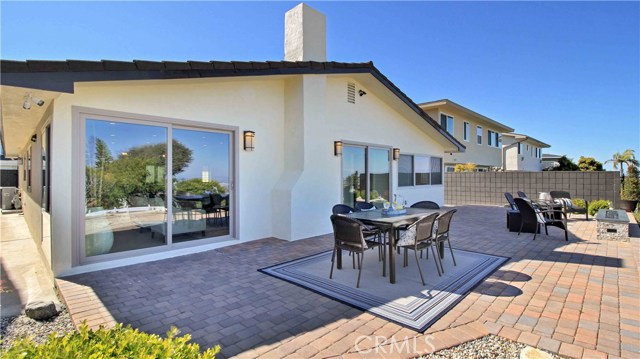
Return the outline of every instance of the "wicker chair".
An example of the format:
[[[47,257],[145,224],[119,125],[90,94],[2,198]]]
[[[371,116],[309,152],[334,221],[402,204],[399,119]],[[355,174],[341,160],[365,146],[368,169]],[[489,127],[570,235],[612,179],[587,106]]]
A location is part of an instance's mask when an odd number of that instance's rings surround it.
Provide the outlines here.
[[[433,209],[440,209],[440,207],[437,203],[430,201],[419,201],[410,206],[412,207],[411,208]]]
[[[533,241],[536,237],[541,225],[544,225],[546,234],[548,235],[548,226],[554,226],[563,229],[565,233],[565,241],[568,241],[568,233],[566,223],[566,214],[563,212],[558,210],[548,209],[544,210],[539,208],[535,208],[529,199],[517,198],[515,200],[520,210],[521,222],[520,230],[518,233],[519,236],[525,224],[535,225],[536,229],[534,233]],[[565,219],[558,219],[553,215],[559,212]]]
[[[379,242],[381,244],[387,244],[386,235],[387,230],[379,227],[366,225],[358,221],[362,225],[363,229],[363,233],[366,239],[370,239],[370,237],[373,237],[375,241]],[[337,204],[333,206],[332,211],[333,215],[343,215],[351,213],[358,212],[358,210],[354,208],[344,204]],[[384,252],[383,254],[384,249],[380,247],[379,252],[379,260],[383,260]],[[355,259],[353,263],[355,269]]]
[[[455,267],[456,263],[455,258],[450,242],[450,234],[449,236],[450,228],[450,224],[453,216],[457,211],[457,209],[452,209],[440,215],[437,219],[437,230],[436,235],[434,241],[439,247],[444,246],[444,242],[446,241],[449,247]],[[441,261],[442,271],[444,274],[444,269]]]
[[[361,274],[364,256],[364,252],[368,249],[384,246],[379,242],[366,240],[363,231],[363,227],[361,223],[353,219],[340,215],[331,215],[331,220],[334,232],[334,247],[332,255],[331,263],[330,280],[332,278],[336,254],[337,250],[345,250],[357,257],[358,267],[358,272],[357,287],[359,288]],[[383,276],[386,271],[386,256],[383,255]]]
[[[507,192],[505,192],[504,195],[506,199],[512,210],[518,210],[518,208],[515,202],[514,203],[514,198],[511,193]]]
[[[356,202],[355,207],[358,211],[366,211],[376,209],[375,205],[369,202]]]
[[[408,243],[404,245],[398,244],[398,248],[404,248],[404,266],[408,266],[408,256],[407,254],[409,249],[413,250],[423,286],[425,283],[418,257],[418,251],[423,252],[421,251],[427,249],[430,247],[432,252],[439,276],[442,276],[440,268],[442,265],[439,261],[439,257],[433,248],[437,245],[433,237],[433,230],[434,224],[438,216],[436,212],[426,217],[421,218],[408,226],[406,233],[412,233],[415,229],[415,241],[412,243]],[[427,260],[428,258],[428,250],[427,251]]]
[[[570,193],[566,191],[551,191],[550,195],[554,202],[558,202],[562,204],[565,214],[577,213],[580,214],[585,214],[587,222],[589,220],[588,205],[589,207],[588,201],[584,200],[585,204],[584,208],[574,206],[571,200],[572,199]]]

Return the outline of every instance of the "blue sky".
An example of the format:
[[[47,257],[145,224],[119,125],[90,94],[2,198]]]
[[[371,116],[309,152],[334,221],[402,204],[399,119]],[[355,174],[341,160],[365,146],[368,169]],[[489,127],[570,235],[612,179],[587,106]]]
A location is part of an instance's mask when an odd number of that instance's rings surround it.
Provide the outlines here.
[[[592,156],[603,162],[615,152],[630,148],[640,151],[640,2],[548,2],[307,2],[327,16],[327,54],[329,60],[350,62],[371,61],[390,79],[416,102],[448,98],[553,146],[547,152],[567,155],[576,161],[580,155]],[[70,2],[22,3],[1,1],[1,55],[2,59],[177,60],[281,60],[283,55],[284,13],[297,2]]]

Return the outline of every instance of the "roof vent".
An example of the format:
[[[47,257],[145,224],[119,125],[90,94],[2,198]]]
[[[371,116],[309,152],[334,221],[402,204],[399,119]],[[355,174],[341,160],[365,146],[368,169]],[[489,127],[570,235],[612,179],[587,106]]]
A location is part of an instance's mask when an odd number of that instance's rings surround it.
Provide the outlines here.
[[[350,103],[355,104],[355,83],[350,83],[350,81],[347,85],[347,101]]]

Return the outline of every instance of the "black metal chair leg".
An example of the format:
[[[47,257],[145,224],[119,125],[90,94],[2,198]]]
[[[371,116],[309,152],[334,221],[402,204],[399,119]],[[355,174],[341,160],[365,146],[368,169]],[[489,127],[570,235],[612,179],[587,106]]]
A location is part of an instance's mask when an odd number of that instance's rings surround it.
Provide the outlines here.
[[[457,266],[454,254],[453,255],[453,251],[448,237],[447,235],[447,240],[450,250],[454,264],[454,266]]]
[[[335,262],[336,249],[334,246],[334,249],[332,253],[331,265],[330,278],[331,279],[332,279],[332,275]]]
[[[415,249],[414,252],[418,269],[420,274],[421,280],[424,287],[425,283],[421,269],[419,262],[418,256],[417,249]]]
[[[439,264],[438,263],[438,257],[436,253],[435,254],[434,246],[430,246],[431,248],[432,253],[434,257],[434,261],[436,265],[437,271],[439,276],[442,276]]]
[[[360,279],[361,277],[363,257],[361,261],[360,256],[358,256],[359,268],[359,270],[357,282],[357,288],[359,288]]]

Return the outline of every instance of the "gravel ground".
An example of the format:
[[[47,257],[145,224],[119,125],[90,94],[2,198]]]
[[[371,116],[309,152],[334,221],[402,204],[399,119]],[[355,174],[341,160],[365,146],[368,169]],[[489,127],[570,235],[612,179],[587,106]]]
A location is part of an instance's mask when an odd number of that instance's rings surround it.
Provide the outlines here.
[[[420,357],[420,359],[484,359],[506,359],[519,358],[520,352],[526,345],[508,340],[494,335],[489,335],[482,338],[462,344],[462,345],[439,351],[435,353]],[[558,355],[550,354],[555,358],[560,358]]]
[[[2,318],[0,324],[0,335],[2,342],[0,346],[2,349],[9,348],[16,339],[26,336],[31,337],[36,343],[43,343],[51,333],[58,333],[65,334],[74,331],[75,329],[70,316],[64,306],[61,311],[56,317],[43,321],[37,321],[28,317],[24,314],[12,317]]]

